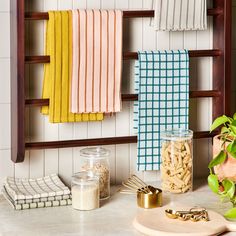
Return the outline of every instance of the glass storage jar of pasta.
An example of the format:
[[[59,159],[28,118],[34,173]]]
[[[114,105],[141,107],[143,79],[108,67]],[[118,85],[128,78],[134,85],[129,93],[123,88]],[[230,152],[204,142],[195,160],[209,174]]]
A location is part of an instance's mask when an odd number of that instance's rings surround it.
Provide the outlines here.
[[[104,200],[109,198],[110,196],[110,174],[109,159],[110,151],[104,148],[100,147],[92,147],[90,148],[86,148],[81,150],[80,153],[84,160],[84,165],[83,163],[82,169],[86,171],[91,171],[96,175],[99,177],[100,200]]]
[[[161,153],[161,161],[162,159],[161,168],[161,173],[162,187],[163,191],[174,193],[184,193],[192,190],[193,180],[193,132],[190,130],[184,130],[178,129],[180,130],[168,130],[161,133],[162,142]]]

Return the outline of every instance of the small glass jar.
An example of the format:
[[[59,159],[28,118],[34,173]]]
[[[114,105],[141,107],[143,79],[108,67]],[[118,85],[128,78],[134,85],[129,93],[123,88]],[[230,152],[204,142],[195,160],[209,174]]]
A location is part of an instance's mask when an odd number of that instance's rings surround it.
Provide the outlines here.
[[[162,142],[161,155],[162,162],[161,167],[161,171],[162,187],[163,191],[167,191],[173,193],[184,193],[192,190],[193,182],[193,132],[190,130],[184,130],[178,129],[180,130],[173,130],[165,131],[161,133]]]
[[[108,199],[110,196],[110,174],[109,157],[110,151],[104,148],[100,147],[94,147],[90,148],[81,149],[80,154],[84,159],[84,164],[81,169],[88,171],[92,171],[95,175],[99,176],[99,180],[100,198],[102,200]]]
[[[72,196],[72,206],[74,209],[81,210],[92,210],[98,208],[99,208],[99,178],[96,176],[91,172],[86,171],[82,171],[75,174],[72,178],[71,188]]]

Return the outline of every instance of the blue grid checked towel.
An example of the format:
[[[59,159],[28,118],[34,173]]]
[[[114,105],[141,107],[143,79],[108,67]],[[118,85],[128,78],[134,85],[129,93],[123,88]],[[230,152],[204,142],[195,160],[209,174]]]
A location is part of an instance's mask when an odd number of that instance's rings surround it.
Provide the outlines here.
[[[188,51],[184,50],[174,50],[169,51],[149,51],[139,52],[135,67],[135,90],[139,96],[139,100],[134,103],[134,128],[137,132],[138,136],[138,151],[137,166],[138,170],[159,170],[161,161],[160,158],[160,149],[161,147],[160,132],[164,130],[181,128],[184,129],[188,129],[189,101],[189,60]]]

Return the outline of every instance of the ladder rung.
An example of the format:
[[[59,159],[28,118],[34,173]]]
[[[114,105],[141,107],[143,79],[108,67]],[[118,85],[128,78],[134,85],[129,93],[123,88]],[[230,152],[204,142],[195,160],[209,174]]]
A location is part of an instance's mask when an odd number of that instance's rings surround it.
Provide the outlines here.
[[[140,10],[136,11],[132,10],[134,11],[123,11],[123,14],[124,18],[128,18],[143,17],[154,17],[154,10]],[[26,12],[25,15],[25,20],[48,20],[49,18],[48,12]],[[213,9],[208,9],[207,12],[208,16],[215,16],[219,15],[223,13],[222,9],[212,8]]]
[[[48,149],[65,148],[69,148],[85,146],[92,146],[109,145],[124,144],[137,143],[137,136],[126,136],[122,137],[118,137],[100,138],[92,139],[72,140],[57,141],[41,142],[36,142],[26,143],[24,147],[28,150],[37,149]],[[194,132],[194,138],[197,139],[207,138],[211,138],[217,134],[218,133],[214,132],[210,133],[209,131],[202,131],[200,132]]]
[[[190,50],[189,52],[189,56],[192,57],[213,57],[222,55],[222,53],[221,51],[216,49],[211,49],[213,50]],[[50,56],[26,56],[25,59],[25,63],[28,64],[48,63],[50,63]],[[124,52],[123,55],[123,60],[139,59],[138,58],[138,53],[136,52]]]
[[[221,95],[220,91],[214,90],[207,90],[205,91],[190,91],[190,98],[211,97],[220,97]],[[25,103],[26,106],[48,106],[49,104],[49,99],[27,99]],[[138,99],[138,95],[136,94],[122,94],[122,101],[137,101]]]

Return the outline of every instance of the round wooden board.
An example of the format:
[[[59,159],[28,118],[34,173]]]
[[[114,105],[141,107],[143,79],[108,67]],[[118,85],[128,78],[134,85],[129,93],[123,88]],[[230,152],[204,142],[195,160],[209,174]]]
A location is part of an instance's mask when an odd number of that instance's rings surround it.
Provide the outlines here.
[[[218,235],[224,232],[229,231],[236,231],[236,224],[225,220],[223,216],[217,213],[212,211],[208,211],[210,219],[211,220],[207,222],[201,221],[197,222],[187,221],[182,221],[175,219],[169,219],[165,214],[165,209],[172,208],[165,205],[165,207],[147,210],[144,210],[137,215],[133,222],[134,227],[143,234],[153,236],[174,236],[178,235],[185,236],[201,236]],[[192,207],[175,207],[174,210],[187,210]]]

